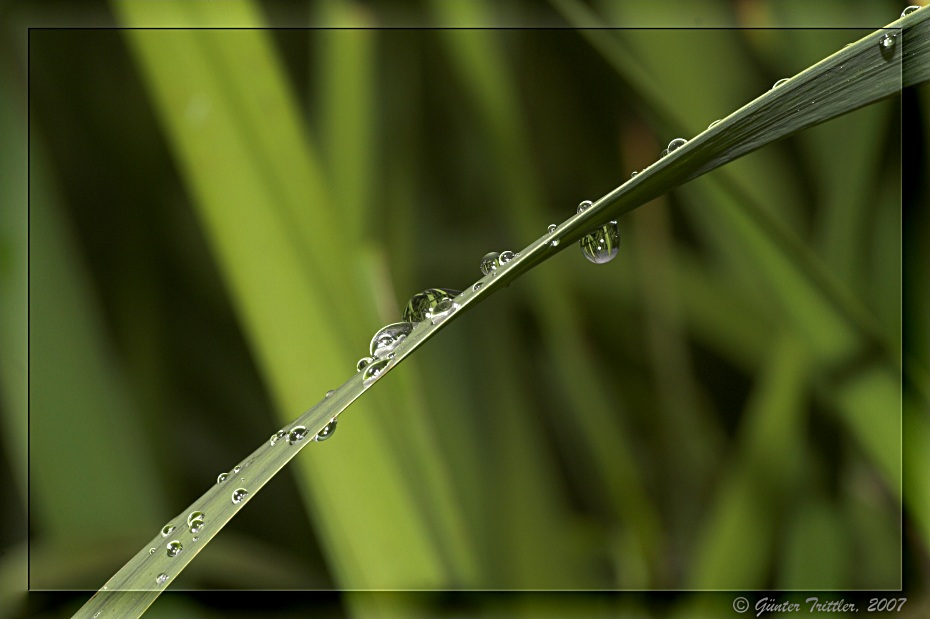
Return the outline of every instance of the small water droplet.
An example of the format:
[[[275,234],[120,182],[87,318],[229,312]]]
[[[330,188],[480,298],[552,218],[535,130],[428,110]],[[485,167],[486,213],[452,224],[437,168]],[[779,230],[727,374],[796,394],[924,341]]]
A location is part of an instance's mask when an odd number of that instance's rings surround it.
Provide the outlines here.
[[[555,238],[551,240],[549,244],[553,247],[557,247],[559,244],[561,239]]]
[[[202,529],[205,523],[204,518],[200,518],[192,521],[189,526],[189,529],[192,534],[198,534]]]
[[[160,573],[156,578],[155,580],[156,584],[161,584],[165,583],[168,579],[169,578],[167,574],[165,573]]]
[[[631,174],[631,178],[633,178],[638,175],[639,172],[634,170]]]
[[[238,465],[237,465],[232,469],[231,474],[233,474],[234,475],[239,473],[241,469],[242,468]]]
[[[452,299],[460,293],[450,289],[431,288],[413,296],[404,309],[403,318],[405,322],[417,323],[433,317],[437,313],[448,312],[452,307]]]
[[[233,504],[238,504],[245,500],[248,495],[248,491],[243,488],[238,488],[232,492],[231,499]]]
[[[170,523],[165,525],[161,531],[162,536],[165,537],[169,536],[175,529],[175,526]]]
[[[589,200],[585,200],[580,202],[577,208],[577,213],[582,213],[593,205],[593,202]]]
[[[487,275],[496,270],[500,266],[499,259],[499,252],[490,252],[484,255],[480,262],[479,267],[482,274]]]
[[[273,446],[277,444],[277,442],[286,437],[287,433],[284,429],[278,431],[270,437],[270,445]]]
[[[191,538],[193,542],[197,542],[199,540],[199,536],[195,536]]]
[[[100,616],[101,612],[102,611],[98,611],[93,615],[93,619],[97,619]]]
[[[515,256],[513,252],[508,250],[504,250],[506,251],[501,252],[498,258],[499,265],[503,265],[514,259]]]
[[[886,33],[879,39],[879,48],[883,58],[889,60],[893,57],[896,44],[896,35],[892,33]]]
[[[664,154],[670,154],[683,146],[687,143],[687,140],[683,138],[676,138],[671,140]]]
[[[199,519],[202,520],[205,518],[203,512],[197,511],[193,511],[188,515],[187,519],[187,523],[190,528],[192,522]]]
[[[782,78],[778,80],[777,80],[772,87],[772,89],[778,88],[790,80],[790,78]]]
[[[369,356],[370,357],[364,357],[360,359],[357,363],[357,371],[361,371],[367,367],[371,363],[374,361],[374,358]]]
[[[379,358],[384,358],[395,350],[406,338],[412,331],[415,325],[411,322],[398,322],[386,326],[380,329],[373,337],[370,343],[370,353],[372,357]]]
[[[217,478],[217,483],[221,483],[225,482],[228,476],[228,473],[224,472],[220,474],[219,474]]]
[[[709,124],[708,129],[712,128],[721,122],[722,122],[722,119],[718,119]]]
[[[327,398],[331,397],[335,392],[335,390],[328,390],[325,395],[324,397]]]
[[[289,444],[293,445],[299,442],[304,439],[308,432],[307,428],[304,426],[295,426],[288,435],[288,440]]]
[[[155,553],[156,552],[156,548],[155,547],[151,547],[149,550],[149,553],[150,555]]]
[[[473,285],[472,289],[475,293],[476,292],[483,286],[483,283],[481,282],[477,282]]]
[[[550,224],[547,228],[547,232],[552,235],[556,230],[558,225],[554,224]]]
[[[383,373],[386,368],[390,363],[390,359],[383,359],[373,363],[366,368],[363,375],[363,381],[367,383],[374,380],[378,376]]]
[[[166,545],[167,551],[167,556],[172,558],[177,556],[183,551],[183,547],[181,543],[177,540],[172,540]]]
[[[920,9],[921,7],[917,5],[912,5],[907,7],[902,11],[901,16],[901,17],[905,17],[916,11]]]
[[[583,253],[586,258],[593,263],[597,264],[601,264],[609,262],[617,255],[620,241],[620,235],[619,228],[616,221],[612,221],[607,224],[590,233],[581,239],[580,244]]]
[[[337,424],[337,420],[333,419],[315,436],[314,441],[323,441],[331,437],[334,433],[336,429]]]

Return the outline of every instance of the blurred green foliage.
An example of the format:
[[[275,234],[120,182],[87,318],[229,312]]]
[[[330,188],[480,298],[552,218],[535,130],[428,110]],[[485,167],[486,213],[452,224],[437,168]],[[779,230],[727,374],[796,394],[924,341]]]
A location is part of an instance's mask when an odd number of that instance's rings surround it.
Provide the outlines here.
[[[23,294],[24,217],[4,208],[2,248],[4,298],[3,449],[13,465],[3,504],[29,503],[30,586],[38,590],[96,589],[178,510],[269,435],[350,375],[377,327],[397,320],[409,295],[429,287],[463,288],[476,279],[484,252],[519,248],[655,159],[669,139],[694,135],[786,77],[897,17],[895,3],[858,3],[853,24],[847,2],[823,2],[808,23],[864,26],[857,30],[740,29],[791,24],[806,3],[705,3],[683,15],[657,15],[655,3],[552,4],[428,1],[417,19],[384,5],[331,1],[300,11],[285,3],[114,3],[99,19],[120,26],[173,26],[166,30],[33,30],[29,35],[29,480],[17,466],[22,460],[22,311],[10,308],[12,293]],[[306,449],[183,573],[176,589],[649,590],[893,590],[928,579],[927,449],[926,213],[902,211],[902,203],[927,206],[926,180],[901,182],[903,170],[926,170],[926,158],[902,159],[902,128],[921,144],[928,133],[925,87],[825,124],[748,156],[623,217],[621,255],[607,266],[591,266],[573,246],[460,320],[353,406],[333,440]],[[730,611],[730,596],[685,596],[651,607],[647,597],[354,594],[318,598],[331,613],[359,616],[466,612],[532,616],[709,615]],[[751,203],[796,235],[878,326],[885,351],[837,317],[825,295],[745,212]],[[385,25],[520,25],[731,26],[730,30],[376,29]],[[207,610],[212,599],[167,594],[152,607],[150,616],[237,616],[230,610]],[[26,90],[5,67],[3,132],[21,132],[11,112]],[[188,30],[183,27],[271,25],[340,25],[348,29]],[[73,612],[87,596],[80,592],[46,613]],[[5,162],[24,141],[22,134],[0,147]],[[906,430],[902,519],[902,405]],[[4,204],[22,200],[4,183]]]

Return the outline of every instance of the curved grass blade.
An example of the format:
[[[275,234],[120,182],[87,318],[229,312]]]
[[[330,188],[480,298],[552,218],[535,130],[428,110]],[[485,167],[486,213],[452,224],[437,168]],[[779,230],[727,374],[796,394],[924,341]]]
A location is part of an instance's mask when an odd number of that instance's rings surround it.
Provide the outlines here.
[[[282,430],[295,441],[285,439],[261,445],[236,468],[224,482],[217,484],[169,523],[177,528],[166,537],[160,532],[132,559],[76,615],[89,617],[105,609],[124,617],[139,616],[171,580],[248,500],[315,436],[342,413],[360,395],[455,318],[595,228],[690,179],[785,136],[893,94],[900,90],[900,52],[890,61],[881,56],[876,45],[884,34],[878,31],[794,77],[791,86],[769,92],[729,116],[724,122],[705,132],[671,156],[665,158],[595,202],[591,208],[573,216],[528,245],[503,267],[490,273],[458,296],[447,310],[419,323],[391,356],[371,364]],[[927,68],[928,12],[920,11],[895,23],[904,29],[904,40],[924,53],[904,56],[915,65],[904,73],[910,77],[907,86],[930,78]],[[193,511],[203,513],[203,524],[196,534],[186,524]],[[168,556],[169,543],[176,540],[183,548],[172,557]],[[247,491],[238,502],[233,501],[239,487]],[[821,103],[804,103],[810,95]],[[163,572],[167,580],[157,582]]]

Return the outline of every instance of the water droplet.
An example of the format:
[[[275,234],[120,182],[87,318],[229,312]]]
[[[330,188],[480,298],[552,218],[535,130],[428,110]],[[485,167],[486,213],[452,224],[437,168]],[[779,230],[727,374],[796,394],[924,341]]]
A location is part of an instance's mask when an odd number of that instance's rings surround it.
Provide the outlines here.
[[[406,338],[412,331],[415,325],[411,322],[398,322],[386,326],[380,329],[373,337],[370,343],[370,353],[372,357],[379,358],[384,358],[395,350]]]
[[[282,429],[277,432],[271,436],[270,441],[270,446],[274,446],[277,442],[286,437],[287,434],[285,430]]]
[[[156,552],[156,548],[155,547],[151,547],[149,550],[149,553],[150,555],[155,553]]]
[[[683,138],[676,138],[669,142],[666,150],[666,154],[670,154],[683,146],[687,143],[687,140]]]
[[[383,373],[385,369],[390,363],[390,359],[383,359],[373,363],[366,368],[363,377],[363,382],[369,382],[373,380],[378,376]]]
[[[496,270],[500,265],[498,258],[500,254],[497,252],[490,252],[484,255],[480,262],[479,267],[482,274],[487,275]]]
[[[772,89],[778,88],[790,80],[790,78],[782,78],[778,80],[777,80],[772,87]]]
[[[199,541],[199,536],[194,536],[193,538],[192,536],[192,541],[195,542]]]
[[[334,433],[336,429],[337,421],[336,419],[333,419],[318,433],[314,439],[316,441],[323,441],[331,437]]]
[[[327,398],[331,397],[335,392],[335,390],[328,390],[325,395],[324,397]]]
[[[555,247],[559,246],[560,240],[561,239],[555,238],[550,241],[550,246]]]
[[[712,128],[721,122],[722,122],[722,119],[720,119],[713,121],[708,127],[708,129]]]
[[[452,299],[459,294],[457,290],[431,288],[413,296],[408,303],[403,312],[403,318],[405,322],[417,323],[432,318],[435,314],[447,312],[452,308]]]
[[[165,537],[169,536],[175,529],[175,526],[170,523],[165,525],[161,531],[162,536]]]
[[[233,474],[234,475],[239,473],[241,469],[242,468],[238,465],[237,465],[232,469],[231,474]]]
[[[366,367],[372,362],[374,361],[374,357],[367,356],[360,359],[357,363],[357,371],[362,371]]]
[[[612,221],[607,224],[583,237],[580,243],[581,248],[585,257],[593,263],[598,264],[606,263],[612,260],[617,254],[620,241],[620,235],[619,228],[616,221]]]
[[[243,488],[239,488],[232,492],[231,499],[233,504],[238,504],[245,500],[248,495],[248,491]]]
[[[913,5],[906,7],[902,12],[900,17],[904,17],[920,9],[921,7],[917,5]]]
[[[506,251],[501,252],[498,258],[498,261],[501,266],[513,260],[515,256],[513,252],[508,250],[504,250]]]
[[[193,520],[189,525],[189,529],[191,533],[195,535],[199,533],[202,529],[205,523],[204,518],[199,518]]]
[[[224,472],[220,474],[219,474],[217,478],[217,483],[222,483],[227,480],[228,474],[229,473]]]
[[[633,171],[631,175],[631,178],[633,178],[638,175],[639,172],[637,171]]]
[[[879,48],[883,58],[889,60],[893,57],[896,44],[896,35],[892,33],[886,33],[879,39]]]
[[[472,289],[475,293],[476,292],[483,286],[483,283],[481,282],[477,282],[473,285]]]
[[[589,200],[585,200],[581,202],[580,202],[577,208],[577,213],[581,213],[589,208],[594,204]]]
[[[165,573],[160,573],[156,578],[155,580],[156,584],[161,584],[165,583],[168,579],[169,578],[167,574]]]
[[[299,442],[304,439],[308,432],[307,428],[304,426],[295,426],[288,435],[288,440],[289,444],[293,445]]]
[[[554,224],[550,224],[547,228],[547,232],[552,235],[556,230],[558,225]]]
[[[98,611],[93,615],[93,619],[97,619],[100,616],[101,612],[102,611]]]
[[[167,551],[167,556],[172,558],[177,556],[183,551],[183,547],[181,543],[177,540],[172,540],[166,545]]]
[[[188,515],[187,520],[187,525],[190,527],[195,520],[204,520],[205,518],[203,512],[197,511],[193,511]]]

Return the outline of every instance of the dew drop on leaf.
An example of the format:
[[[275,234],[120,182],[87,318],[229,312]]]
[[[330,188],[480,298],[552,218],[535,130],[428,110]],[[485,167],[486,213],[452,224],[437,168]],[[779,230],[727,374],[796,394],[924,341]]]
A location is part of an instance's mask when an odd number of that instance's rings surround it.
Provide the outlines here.
[[[687,140],[683,138],[676,138],[671,140],[666,150],[666,154],[670,154],[683,146],[687,143]]]
[[[413,296],[404,309],[403,318],[405,322],[417,323],[449,311],[452,307],[452,299],[460,292],[448,289],[431,288]]]
[[[617,255],[620,241],[620,235],[619,228],[616,221],[612,221],[607,224],[588,234],[581,239],[580,244],[584,256],[591,262],[597,264],[603,264],[609,262]]]
[[[327,398],[331,397],[335,392],[335,390],[328,390],[325,395],[324,397]]]
[[[156,552],[156,548],[155,547],[151,547],[149,550],[149,553],[150,555],[155,553]]]
[[[225,482],[228,476],[228,473],[224,472],[220,474],[219,474],[217,478],[217,483],[221,483]]]
[[[893,58],[896,45],[896,35],[892,33],[886,33],[879,39],[879,48],[882,56],[885,60],[889,60]]]
[[[482,274],[487,275],[496,270],[500,266],[499,259],[499,252],[489,252],[483,256],[480,262],[479,267]]]
[[[288,440],[289,444],[293,445],[299,442],[304,439],[308,432],[307,428],[304,426],[295,426],[288,435]]]
[[[187,520],[187,525],[190,527],[193,521],[198,519],[203,520],[205,516],[204,516],[203,512],[197,511],[193,511],[188,515]]]
[[[156,578],[155,580],[156,584],[163,584],[167,581],[169,577],[166,573],[160,573]]]
[[[912,5],[907,7],[902,11],[901,16],[901,17],[905,17],[916,11],[920,9],[921,7],[917,5]]]
[[[789,81],[790,78],[782,78],[778,80],[777,80],[772,87],[772,89],[778,88],[784,84]]]
[[[401,322],[388,325],[380,329],[373,337],[370,343],[370,353],[372,357],[379,358],[384,358],[396,349],[412,331],[415,325],[411,322]]]
[[[238,488],[232,492],[231,499],[233,504],[238,504],[245,500],[248,495],[248,491],[243,488]]]
[[[582,213],[593,205],[593,202],[589,200],[585,200],[580,202],[577,208],[577,213]]]
[[[162,536],[165,537],[169,536],[175,529],[175,526],[170,523],[165,525],[161,531]]]
[[[374,358],[369,356],[370,357],[364,357],[360,359],[357,363],[357,371],[361,371],[367,367],[368,365],[374,361]]]
[[[277,444],[281,439],[285,438],[287,434],[284,429],[278,431],[270,437],[270,445],[273,446]]]
[[[501,266],[513,260],[515,256],[513,252],[509,250],[505,250],[499,254],[498,258],[498,262]]]
[[[316,441],[323,441],[331,437],[335,432],[337,423],[336,419],[333,419],[318,433],[314,439]]]
[[[366,368],[363,375],[363,380],[365,383],[372,381],[383,372],[390,363],[390,359],[382,359],[373,363]]]
[[[167,543],[167,556],[171,558],[178,556],[183,550],[182,544],[177,540],[173,540]]]

